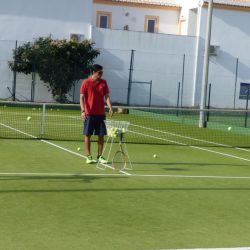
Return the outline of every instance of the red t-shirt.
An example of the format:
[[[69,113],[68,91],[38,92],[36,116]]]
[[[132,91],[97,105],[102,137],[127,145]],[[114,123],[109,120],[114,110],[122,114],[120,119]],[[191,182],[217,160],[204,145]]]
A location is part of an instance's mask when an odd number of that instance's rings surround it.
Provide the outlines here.
[[[109,93],[109,89],[106,81],[102,79],[95,81],[94,81],[91,77],[85,80],[84,80],[80,89],[80,94],[84,94],[84,106],[85,114],[88,115],[103,115],[105,114],[104,103],[104,96]]]

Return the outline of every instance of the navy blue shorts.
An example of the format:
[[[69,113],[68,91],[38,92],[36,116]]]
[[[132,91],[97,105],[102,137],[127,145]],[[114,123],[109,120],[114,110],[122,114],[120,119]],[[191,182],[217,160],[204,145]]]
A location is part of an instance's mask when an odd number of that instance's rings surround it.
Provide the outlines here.
[[[103,136],[107,134],[106,126],[104,120],[105,120],[105,116],[103,115],[90,115],[86,117],[84,123],[84,127],[83,134],[89,136],[94,134],[99,136]]]

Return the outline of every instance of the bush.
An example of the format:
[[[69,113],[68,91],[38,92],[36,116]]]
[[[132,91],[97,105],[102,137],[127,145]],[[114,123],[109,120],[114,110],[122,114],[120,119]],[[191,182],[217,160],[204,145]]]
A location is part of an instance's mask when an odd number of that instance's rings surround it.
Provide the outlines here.
[[[54,40],[50,37],[39,37],[34,43],[28,42],[19,47],[13,51],[13,56],[14,62],[9,62],[9,65],[12,71],[15,71],[20,73],[29,74],[32,72],[37,72],[40,78],[46,85],[51,92],[55,100],[59,102],[66,102],[66,95],[72,87],[76,80],[86,78],[89,72],[89,69],[93,63],[95,58],[99,55],[99,51],[93,48],[93,43],[88,40],[85,40],[81,42],[77,42],[73,40],[68,41],[66,40]]]

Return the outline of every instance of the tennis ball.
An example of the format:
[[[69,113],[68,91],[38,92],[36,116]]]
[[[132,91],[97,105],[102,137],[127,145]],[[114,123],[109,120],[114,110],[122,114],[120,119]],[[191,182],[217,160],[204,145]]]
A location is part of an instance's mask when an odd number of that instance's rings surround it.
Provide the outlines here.
[[[155,154],[154,153],[153,158],[157,158],[157,155]]]
[[[28,116],[27,119],[27,121],[30,121],[31,120],[31,116]]]
[[[78,146],[77,151],[80,151],[82,149],[79,147]]]
[[[230,127],[228,127],[228,131],[231,131],[232,128]]]

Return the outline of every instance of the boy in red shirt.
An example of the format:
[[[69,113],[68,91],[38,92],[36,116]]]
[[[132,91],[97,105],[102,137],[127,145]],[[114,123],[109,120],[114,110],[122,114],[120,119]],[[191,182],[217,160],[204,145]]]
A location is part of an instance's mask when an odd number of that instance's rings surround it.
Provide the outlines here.
[[[101,163],[107,163],[107,162],[102,155],[104,141],[104,137],[107,133],[105,123],[104,124],[105,117],[104,98],[108,106],[111,117],[113,113],[112,107],[111,100],[109,96],[109,89],[106,81],[101,78],[103,73],[103,66],[96,64],[92,66],[92,74],[89,78],[84,80],[80,89],[80,97],[81,115],[84,120],[84,129],[83,133],[85,136],[85,149],[87,157],[86,163],[94,163],[95,161],[91,155],[90,149],[91,141],[91,136],[94,132],[98,137],[98,148],[97,161]]]

